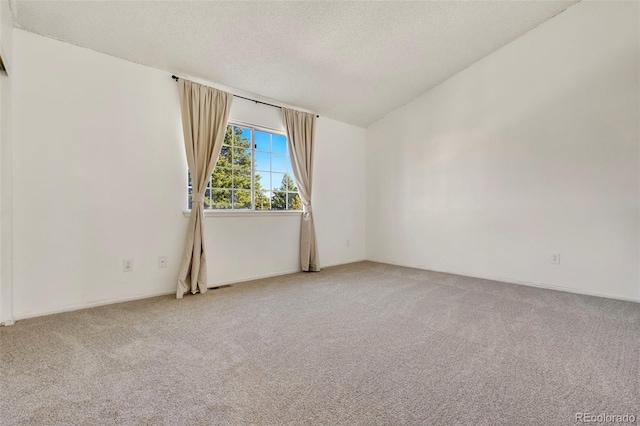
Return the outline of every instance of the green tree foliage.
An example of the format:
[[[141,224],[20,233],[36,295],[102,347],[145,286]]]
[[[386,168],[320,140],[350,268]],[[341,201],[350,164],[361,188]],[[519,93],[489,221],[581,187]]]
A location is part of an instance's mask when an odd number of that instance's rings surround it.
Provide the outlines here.
[[[281,186],[274,191],[271,200],[272,209],[277,210],[283,210],[287,209],[292,210],[301,210],[302,206],[301,201],[297,192],[298,190],[293,179],[288,174],[284,174],[282,181]]]

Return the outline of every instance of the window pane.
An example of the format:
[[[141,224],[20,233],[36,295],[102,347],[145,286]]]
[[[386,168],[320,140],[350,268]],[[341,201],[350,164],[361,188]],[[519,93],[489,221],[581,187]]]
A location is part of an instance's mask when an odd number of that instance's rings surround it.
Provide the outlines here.
[[[231,190],[227,189],[214,189],[213,191],[212,208],[219,209],[227,209],[231,208]]]
[[[271,188],[270,183],[270,173],[266,172],[265,173],[257,171],[255,175],[255,190],[258,191],[265,189],[269,189]]]
[[[256,170],[269,171],[270,171],[270,154],[268,153],[255,151],[255,166]]]
[[[291,193],[287,193],[287,208],[290,210],[302,210],[302,205],[298,193],[294,193],[290,192]]]
[[[216,167],[231,167],[231,163],[232,157],[231,159],[232,148],[225,146],[221,147],[221,151],[216,163]]]
[[[295,184],[295,182],[293,178],[288,174],[284,174],[281,186],[281,189],[293,192],[297,192],[298,190]]]
[[[270,210],[270,203],[271,193],[270,191],[262,190],[258,191],[258,189],[255,193],[255,210]]]
[[[251,209],[251,190],[233,190],[233,208],[238,209]]]
[[[232,188],[232,171],[228,168],[217,167],[213,171],[212,176],[213,188]]]
[[[233,166],[234,168],[238,167],[250,169],[252,165],[251,158],[251,149],[240,149],[234,148],[233,155]]]
[[[191,210],[192,206],[192,187],[189,187],[188,190],[188,209]]]
[[[275,190],[279,190],[286,191],[286,183],[284,179],[285,174],[281,173],[272,173],[271,175],[272,189]]]
[[[287,167],[288,157],[287,157],[283,155],[276,154],[272,154],[271,157],[271,170],[275,172],[280,172],[284,173],[287,172]]]
[[[234,135],[235,133],[234,142],[234,146],[240,148],[251,148],[251,129],[240,127],[234,126]]]
[[[244,189],[251,190],[251,170],[248,168],[244,168],[240,169],[233,169],[233,187],[237,189]]]
[[[282,135],[273,134],[272,137],[272,152],[286,154],[287,152],[287,148],[286,137]]]
[[[225,137],[223,143],[223,144],[228,145],[232,145],[233,133],[233,126],[228,125],[226,130]]]
[[[212,208],[213,204],[211,189],[207,188],[205,191],[203,205],[204,209],[208,209]]]
[[[271,200],[271,206],[272,210],[285,210],[286,208],[286,192],[278,191],[274,191]]]
[[[271,134],[259,131],[256,131],[255,138],[256,150],[265,151],[271,151]]]

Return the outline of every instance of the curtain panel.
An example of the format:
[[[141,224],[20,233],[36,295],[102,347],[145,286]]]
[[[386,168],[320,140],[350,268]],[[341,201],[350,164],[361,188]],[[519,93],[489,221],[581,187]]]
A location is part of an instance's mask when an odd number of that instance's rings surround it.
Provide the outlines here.
[[[303,213],[301,221],[300,244],[300,263],[302,271],[320,271],[320,264],[311,202],[312,193],[313,161],[316,115],[290,109],[282,108],[293,173],[298,185],[299,193],[303,208]]]
[[[192,184],[192,203],[183,255],[178,280],[176,296],[180,298],[189,291],[194,294],[198,292],[205,293],[207,289],[207,270],[203,228],[204,211],[203,207],[204,195],[223,143],[233,95],[216,89],[180,78],[179,85],[182,123],[186,156]]]

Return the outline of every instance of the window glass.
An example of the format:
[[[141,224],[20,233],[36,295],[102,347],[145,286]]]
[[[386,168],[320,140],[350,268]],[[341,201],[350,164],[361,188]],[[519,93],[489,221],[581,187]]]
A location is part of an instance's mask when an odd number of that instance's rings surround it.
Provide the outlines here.
[[[227,126],[224,142],[206,190],[203,204],[205,209],[214,210],[236,209],[241,210],[301,210],[301,204],[296,184],[292,174],[286,136],[250,127],[231,124]],[[192,181],[189,175],[187,191],[187,205],[190,210],[192,206]]]
[[[287,141],[285,136],[281,135],[273,135],[272,138],[272,152],[277,153],[287,154]]]

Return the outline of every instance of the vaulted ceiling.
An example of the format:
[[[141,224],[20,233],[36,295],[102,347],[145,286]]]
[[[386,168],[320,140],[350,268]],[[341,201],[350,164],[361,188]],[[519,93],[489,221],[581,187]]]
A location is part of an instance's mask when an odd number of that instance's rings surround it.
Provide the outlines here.
[[[196,77],[307,109],[338,120],[364,127],[416,97],[570,6],[575,1],[504,1],[346,2],[194,1],[18,1],[14,11],[16,27],[169,72]]]

